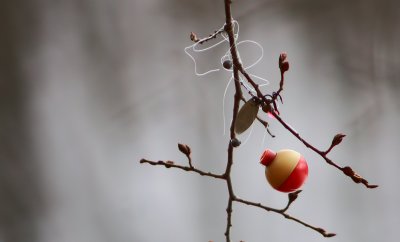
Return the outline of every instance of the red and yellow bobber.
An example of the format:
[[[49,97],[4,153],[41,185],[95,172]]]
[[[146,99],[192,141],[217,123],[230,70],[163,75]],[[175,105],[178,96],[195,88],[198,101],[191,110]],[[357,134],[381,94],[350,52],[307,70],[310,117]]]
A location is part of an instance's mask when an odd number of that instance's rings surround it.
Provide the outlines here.
[[[266,149],[261,156],[260,163],[266,166],[265,174],[268,181],[271,186],[275,189],[282,192],[293,192],[299,189],[304,183],[308,176],[308,166],[306,161],[303,156],[299,153],[293,150],[286,149],[276,152],[269,149]]]

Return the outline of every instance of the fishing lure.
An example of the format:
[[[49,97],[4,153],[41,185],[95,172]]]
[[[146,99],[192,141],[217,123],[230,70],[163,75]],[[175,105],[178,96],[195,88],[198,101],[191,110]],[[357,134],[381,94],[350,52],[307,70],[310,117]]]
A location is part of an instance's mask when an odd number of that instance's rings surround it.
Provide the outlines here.
[[[308,166],[306,161],[303,156],[299,153],[293,150],[286,149],[276,152],[266,149],[261,156],[260,163],[266,167],[265,173],[267,180],[272,187],[277,190],[283,192],[293,192],[299,189],[304,183],[308,176]]]
[[[240,109],[237,116],[235,126],[235,132],[236,134],[240,134],[247,130],[252,124],[256,118],[259,108],[260,103],[258,99],[254,97],[253,97],[244,104]]]

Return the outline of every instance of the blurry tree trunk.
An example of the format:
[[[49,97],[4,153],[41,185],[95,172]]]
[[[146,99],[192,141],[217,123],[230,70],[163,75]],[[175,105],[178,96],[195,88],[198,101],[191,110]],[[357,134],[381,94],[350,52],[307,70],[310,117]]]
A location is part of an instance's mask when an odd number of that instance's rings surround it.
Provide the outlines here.
[[[37,242],[37,223],[38,215],[42,207],[42,192],[40,184],[40,177],[38,164],[32,148],[32,141],[30,121],[28,106],[30,98],[29,87],[33,84],[29,82],[29,78],[26,74],[23,64],[25,54],[30,51],[31,44],[35,37],[34,33],[37,26],[37,13],[34,1],[26,0],[14,0],[12,1],[2,1],[0,9],[0,28],[1,32],[0,43],[0,241],[15,242],[30,241]]]

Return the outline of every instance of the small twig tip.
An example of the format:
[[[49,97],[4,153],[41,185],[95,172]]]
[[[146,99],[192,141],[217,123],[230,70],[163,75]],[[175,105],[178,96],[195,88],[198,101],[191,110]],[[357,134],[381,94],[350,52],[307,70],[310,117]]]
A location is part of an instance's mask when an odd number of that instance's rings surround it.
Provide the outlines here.
[[[336,234],[334,233],[330,233],[323,235],[328,238],[336,236]]]
[[[180,151],[187,156],[189,156],[191,154],[191,150],[189,146],[185,144],[178,143],[178,147],[179,151]]]

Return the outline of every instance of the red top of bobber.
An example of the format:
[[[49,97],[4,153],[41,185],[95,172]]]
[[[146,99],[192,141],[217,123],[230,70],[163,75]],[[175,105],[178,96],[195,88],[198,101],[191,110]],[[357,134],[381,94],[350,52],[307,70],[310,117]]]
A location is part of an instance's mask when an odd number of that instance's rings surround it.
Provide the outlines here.
[[[266,149],[263,153],[260,159],[260,163],[264,165],[265,166],[267,166],[271,164],[271,163],[275,158],[277,154],[273,151],[269,149]]]

